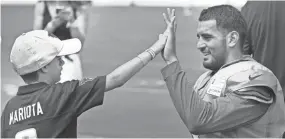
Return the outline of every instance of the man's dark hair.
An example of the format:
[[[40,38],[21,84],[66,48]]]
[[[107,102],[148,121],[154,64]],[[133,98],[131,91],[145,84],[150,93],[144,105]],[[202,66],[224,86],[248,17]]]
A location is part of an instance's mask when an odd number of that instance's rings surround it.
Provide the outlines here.
[[[234,7],[229,5],[220,5],[218,6],[214,6],[203,10],[200,15],[199,20],[200,21],[216,20],[216,24],[218,29],[223,29],[228,32],[227,33],[232,31],[236,31],[240,34],[239,35],[241,46],[243,46],[245,40],[247,29],[247,25],[245,20],[242,15],[240,11]]]

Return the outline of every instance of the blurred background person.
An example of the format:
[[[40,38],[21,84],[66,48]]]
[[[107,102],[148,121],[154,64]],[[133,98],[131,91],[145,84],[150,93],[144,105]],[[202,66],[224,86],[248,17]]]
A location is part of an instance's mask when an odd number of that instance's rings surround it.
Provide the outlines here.
[[[284,16],[285,12],[285,1],[249,1],[242,7],[241,11],[248,25],[248,33],[247,42],[244,47],[245,53],[253,55],[253,58],[270,69],[277,77],[284,91],[285,87],[285,67],[284,62],[285,56],[284,54],[285,50],[284,43],[285,45],[285,40],[283,37],[285,30],[285,20]]]
[[[53,1],[41,1],[41,0],[36,3],[34,13],[34,21],[33,30],[39,30],[43,29],[51,33],[52,33],[60,39],[64,40],[72,38],[77,38],[84,44],[86,34],[88,26],[88,10],[92,4],[91,1],[57,1],[59,0]],[[60,82],[68,81],[69,80],[76,79],[80,80],[83,76],[81,62],[79,54],[75,54],[69,55],[61,58],[66,62],[64,63]]]
[[[285,20],[284,16],[285,12],[285,1],[249,1],[242,7],[241,11],[248,25],[248,33],[247,42],[244,48],[245,53],[253,55],[253,58],[270,69],[277,77],[280,83],[283,90],[285,90],[285,67],[284,63],[285,55],[284,56],[285,49],[284,45],[285,41],[283,37],[285,30]],[[285,138],[285,132],[282,137]]]

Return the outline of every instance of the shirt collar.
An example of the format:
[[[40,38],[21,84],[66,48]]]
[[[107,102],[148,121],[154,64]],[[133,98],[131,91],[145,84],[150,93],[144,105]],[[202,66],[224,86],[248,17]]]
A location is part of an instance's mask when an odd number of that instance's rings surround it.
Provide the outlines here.
[[[223,68],[227,67],[236,63],[244,61],[256,61],[249,55],[243,55],[242,58],[238,59],[224,65],[218,70],[217,71],[213,71],[212,70],[211,75],[213,75],[217,72]]]
[[[23,95],[35,92],[47,86],[49,84],[43,83],[45,82],[41,82],[39,83],[32,84],[21,86],[20,86],[18,91],[17,94],[18,95]]]
[[[246,55],[242,56],[242,58],[235,60],[222,66],[220,69],[224,68],[239,62],[246,61],[254,61],[254,59],[249,55]]]

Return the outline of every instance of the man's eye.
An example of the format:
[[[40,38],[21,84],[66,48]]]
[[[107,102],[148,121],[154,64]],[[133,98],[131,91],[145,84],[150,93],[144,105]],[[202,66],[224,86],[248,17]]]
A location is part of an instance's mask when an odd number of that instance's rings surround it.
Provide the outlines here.
[[[212,36],[203,36],[203,39],[208,40],[212,39]]]

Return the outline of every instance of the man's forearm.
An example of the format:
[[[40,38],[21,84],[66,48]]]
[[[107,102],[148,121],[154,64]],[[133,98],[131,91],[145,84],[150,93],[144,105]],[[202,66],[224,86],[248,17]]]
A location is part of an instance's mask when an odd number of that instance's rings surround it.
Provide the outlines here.
[[[165,61],[167,65],[169,65],[175,62],[178,62],[178,58],[176,57],[174,57],[169,60]]]
[[[163,68],[162,73],[165,79],[167,87],[169,91],[171,98],[176,109],[184,123],[191,133],[193,129],[193,125],[197,122],[194,121],[198,119],[198,116],[197,119],[196,118],[190,116],[194,116],[195,109],[203,109],[204,105],[205,104],[198,101],[202,101],[196,93],[192,92],[192,87],[189,83],[187,79],[186,74],[181,68],[178,61],[176,61],[172,63],[167,67],[165,68],[171,68],[169,69],[164,69]]]

